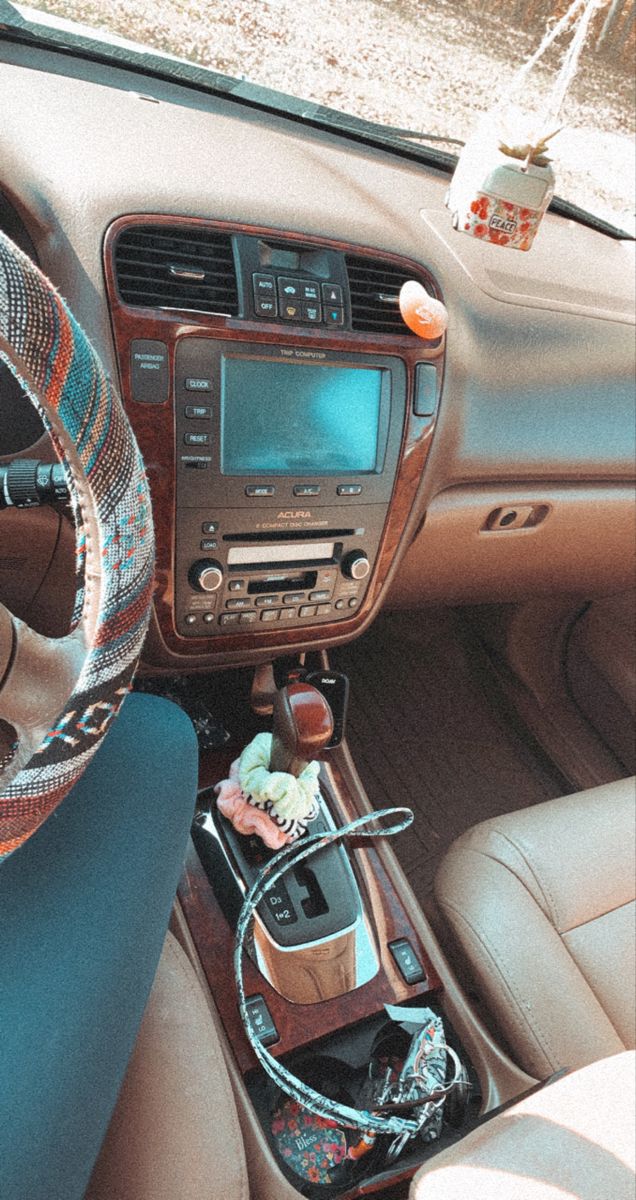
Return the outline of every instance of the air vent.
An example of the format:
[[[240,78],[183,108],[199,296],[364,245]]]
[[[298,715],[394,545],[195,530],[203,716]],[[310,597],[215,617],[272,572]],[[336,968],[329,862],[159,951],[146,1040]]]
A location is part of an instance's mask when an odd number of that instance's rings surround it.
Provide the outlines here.
[[[115,271],[121,299],[127,304],[137,306],[176,309],[231,316],[238,313],[238,298],[232,246],[230,236],[213,230],[192,227],[140,226],[127,228],[118,236],[115,252]]]
[[[412,336],[401,317],[398,304],[400,288],[408,279],[415,279],[422,283],[430,292],[434,291],[431,281],[422,274],[410,273],[389,263],[360,256],[346,255],[346,263],[349,280],[352,322],[353,330],[362,332],[403,336]]]

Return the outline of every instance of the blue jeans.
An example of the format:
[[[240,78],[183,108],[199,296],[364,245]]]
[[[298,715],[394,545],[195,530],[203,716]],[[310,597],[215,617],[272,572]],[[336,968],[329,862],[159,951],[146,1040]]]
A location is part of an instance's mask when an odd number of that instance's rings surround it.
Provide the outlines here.
[[[155,973],[180,872],[196,795],[198,755],[191,723],[178,707],[151,695],[129,695],[107,737],[78,784],[36,834],[0,866],[0,1200],[81,1200],[113,1111]]]

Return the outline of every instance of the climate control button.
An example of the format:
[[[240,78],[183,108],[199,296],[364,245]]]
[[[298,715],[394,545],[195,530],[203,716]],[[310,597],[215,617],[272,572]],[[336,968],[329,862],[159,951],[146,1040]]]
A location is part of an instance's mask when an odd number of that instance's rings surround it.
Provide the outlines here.
[[[203,559],[196,562],[191,566],[188,577],[190,584],[195,590],[208,593],[215,592],[221,586],[223,579],[223,573],[221,565],[214,560]]]

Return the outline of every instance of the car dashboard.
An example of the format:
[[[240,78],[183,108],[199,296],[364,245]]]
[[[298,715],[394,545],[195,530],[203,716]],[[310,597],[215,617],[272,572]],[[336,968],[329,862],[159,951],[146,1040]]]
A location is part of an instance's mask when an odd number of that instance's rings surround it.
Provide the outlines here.
[[[632,244],[550,213],[529,255],[483,244],[454,231],[444,202],[448,175],[398,154],[246,103],[132,71],[8,42],[3,45],[2,226],[36,257],[78,317],[119,387],[146,464],[152,494],[157,546],[154,616],[144,655],[147,665],[161,671],[208,669],[345,643],[366,629],[382,606],[416,608],[428,603],[511,601],[548,593],[589,597],[631,586],[632,572],[634,442]],[[448,331],[434,342],[418,338],[403,324],[397,305],[400,285],[415,278],[447,306]],[[14,400],[0,440],[3,464],[15,456],[51,459],[50,445]],[[313,395],[327,380],[336,381],[335,400],[319,399],[319,419],[305,426],[290,398]],[[68,542],[52,529],[34,578],[35,593]],[[10,537],[18,540],[19,514],[11,513]]]

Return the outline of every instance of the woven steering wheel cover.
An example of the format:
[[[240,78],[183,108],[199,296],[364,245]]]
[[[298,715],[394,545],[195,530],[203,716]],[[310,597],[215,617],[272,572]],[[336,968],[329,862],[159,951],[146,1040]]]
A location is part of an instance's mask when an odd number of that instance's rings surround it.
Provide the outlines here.
[[[0,860],[21,845],[53,811],[84,771],[129,689],[149,621],[154,573],[154,543],[150,498],[142,458],[119,398],[88,339],[47,277],[0,231],[0,356],[25,389],[25,403],[33,402],[53,440],[69,485],[76,526],[77,584],[73,628],[90,604],[97,617],[92,627],[80,676],[65,708],[30,761],[0,793]],[[90,579],[91,596],[84,583]]]

